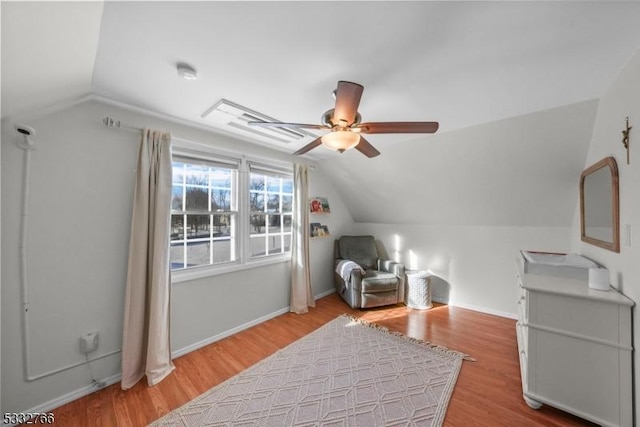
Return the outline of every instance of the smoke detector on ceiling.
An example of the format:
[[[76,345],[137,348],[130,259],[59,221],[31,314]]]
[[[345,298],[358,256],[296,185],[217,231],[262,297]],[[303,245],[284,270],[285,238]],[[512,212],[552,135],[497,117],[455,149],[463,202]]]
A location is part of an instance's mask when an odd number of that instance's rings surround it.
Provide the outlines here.
[[[197,79],[197,73],[195,69],[191,66],[185,63],[178,63],[177,66],[177,72],[179,76],[187,80],[193,80]]]

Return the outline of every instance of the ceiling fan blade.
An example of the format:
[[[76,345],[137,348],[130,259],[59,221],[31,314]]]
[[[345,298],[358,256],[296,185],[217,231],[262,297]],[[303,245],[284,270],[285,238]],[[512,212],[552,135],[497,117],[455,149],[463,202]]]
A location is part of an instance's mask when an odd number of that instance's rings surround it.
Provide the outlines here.
[[[344,81],[339,81],[335,94],[336,98],[333,120],[333,124],[337,125],[339,121],[344,120],[346,125],[350,125],[355,121],[358,107],[360,102],[364,87],[356,83]]]
[[[356,127],[360,128],[362,133],[370,134],[391,133],[434,133],[438,130],[439,124],[438,122],[370,122],[368,123],[361,123]]]
[[[321,145],[322,141],[321,142],[321,137],[319,137],[307,145],[306,145],[292,154],[296,155],[300,155],[305,153],[315,148],[320,145]]]
[[[360,135],[360,142],[355,147],[356,149],[365,155],[370,158],[380,155],[380,152],[374,147],[364,138]]]
[[[253,121],[249,121],[248,124],[253,126],[264,127],[273,127],[294,128],[298,128],[321,129],[330,129],[330,127],[325,125],[315,124],[290,123],[282,122],[273,122]]]

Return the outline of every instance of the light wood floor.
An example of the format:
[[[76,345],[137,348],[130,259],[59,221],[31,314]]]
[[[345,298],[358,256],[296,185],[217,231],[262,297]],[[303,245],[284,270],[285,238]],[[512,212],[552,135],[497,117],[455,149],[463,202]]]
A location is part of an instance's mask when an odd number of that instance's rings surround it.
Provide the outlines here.
[[[336,293],[317,301],[317,306],[306,315],[285,314],[174,360],[177,369],[156,387],[147,387],[143,381],[128,391],[121,391],[118,383],[54,410],[56,425],[65,427],[108,426],[144,426],[326,323],[342,313],[347,313],[381,325],[409,336],[433,342],[468,354],[476,358],[476,362],[464,362],[449,404],[444,426],[568,426],[593,425],[580,419],[545,406],[538,410],[531,409],[523,402],[515,330],[516,321],[441,304],[428,311],[416,311],[400,305],[368,310],[352,310]]]

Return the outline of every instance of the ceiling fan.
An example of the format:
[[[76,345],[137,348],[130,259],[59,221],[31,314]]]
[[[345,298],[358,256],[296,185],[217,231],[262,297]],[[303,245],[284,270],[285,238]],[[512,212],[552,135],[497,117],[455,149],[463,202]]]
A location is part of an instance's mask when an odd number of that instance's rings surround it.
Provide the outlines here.
[[[292,154],[301,155],[315,148],[321,144],[333,150],[343,152],[354,147],[368,157],[375,157],[381,153],[365,139],[362,134],[415,133],[435,133],[439,126],[438,122],[361,122],[361,116],[357,111],[364,88],[363,86],[356,83],[345,81],[339,81],[337,88],[334,92],[335,100],[335,107],[325,112],[322,117],[322,124],[311,124],[276,122],[252,121],[247,124],[255,126],[286,128],[302,128],[324,130],[331,131],[316,139]]]

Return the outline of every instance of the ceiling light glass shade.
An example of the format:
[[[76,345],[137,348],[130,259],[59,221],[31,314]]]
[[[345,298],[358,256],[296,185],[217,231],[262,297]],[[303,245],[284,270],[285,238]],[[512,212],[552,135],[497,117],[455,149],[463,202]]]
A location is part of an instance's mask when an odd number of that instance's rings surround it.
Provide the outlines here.
[[[354,147],[359,143],[360,139],[360,135],[349,131],[335,131],[327,134],[321,137],[321,141],[323,145],[330,149],[341,152],[350,149]]]

